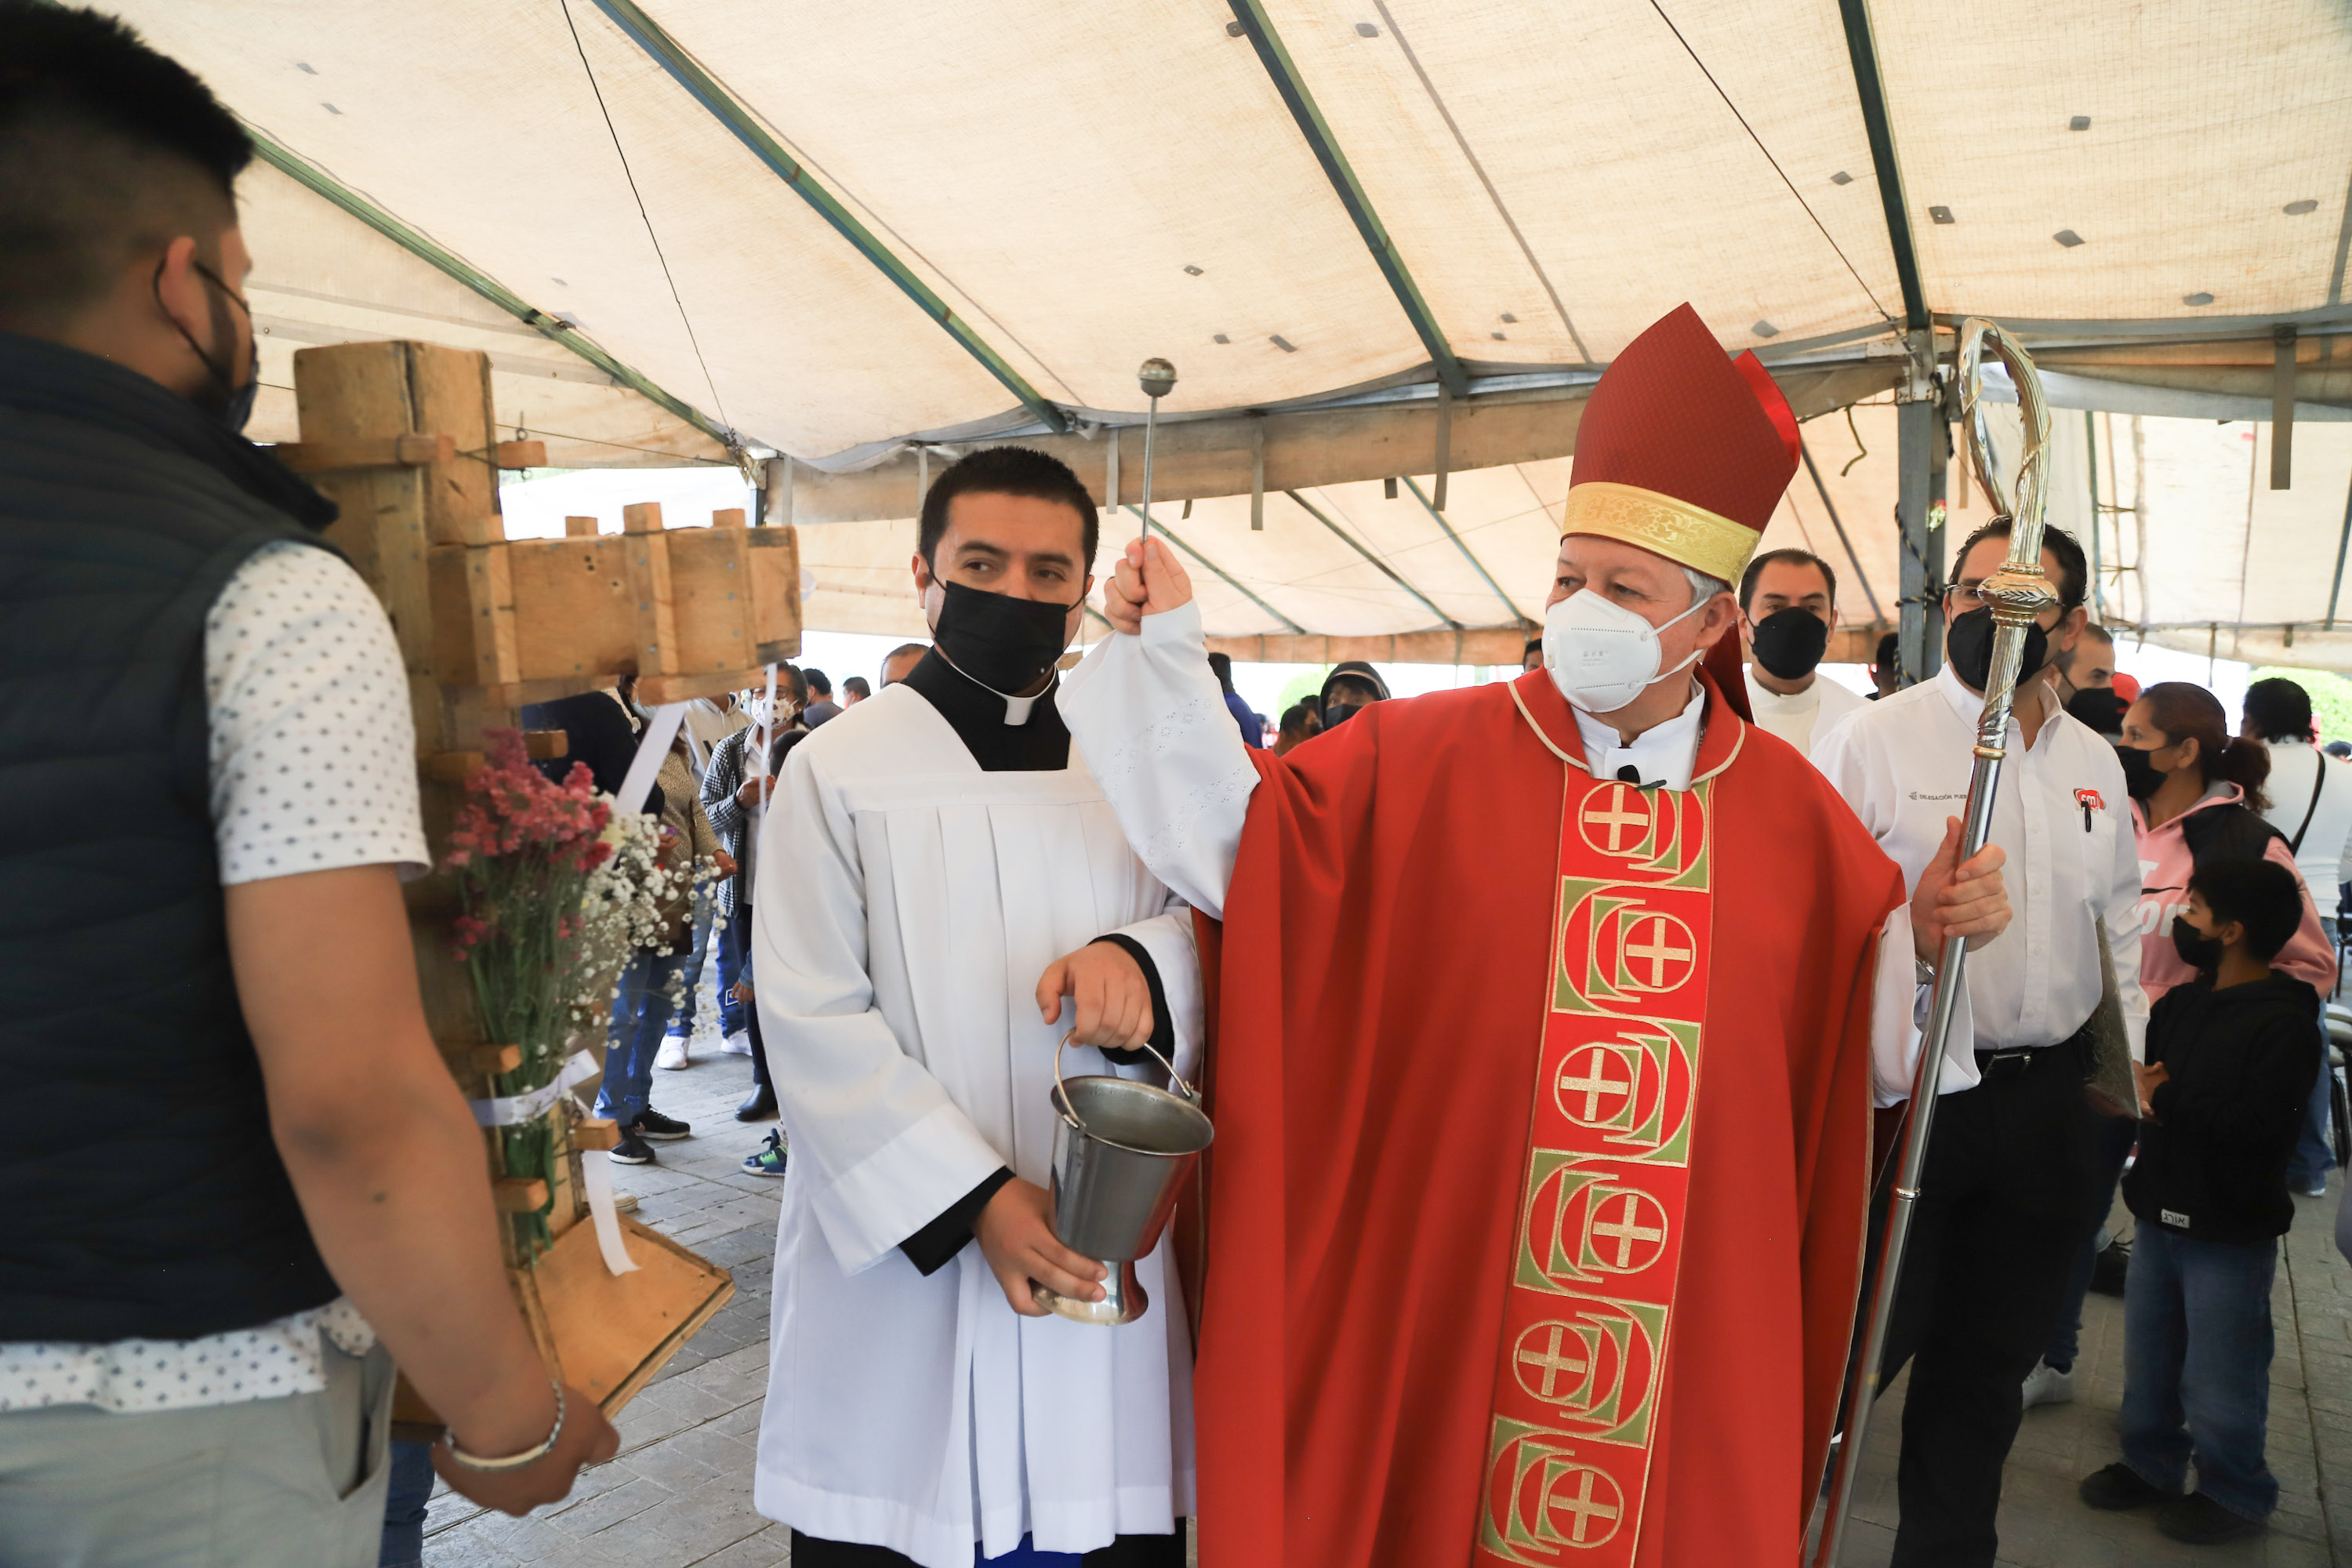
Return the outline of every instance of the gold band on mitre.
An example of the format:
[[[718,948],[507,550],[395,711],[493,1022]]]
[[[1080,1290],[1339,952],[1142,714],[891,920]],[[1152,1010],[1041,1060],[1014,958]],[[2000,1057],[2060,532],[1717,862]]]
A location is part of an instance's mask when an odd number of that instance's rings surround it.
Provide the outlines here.
[[[1612,481],[1595,480],[1572,485],[1566,500],[1562,521],[1562,534],[1588,534],[1614,539],[1643,548],[1728,583],[1738,583],[1760,537],[1759,531],[1656,491]]]

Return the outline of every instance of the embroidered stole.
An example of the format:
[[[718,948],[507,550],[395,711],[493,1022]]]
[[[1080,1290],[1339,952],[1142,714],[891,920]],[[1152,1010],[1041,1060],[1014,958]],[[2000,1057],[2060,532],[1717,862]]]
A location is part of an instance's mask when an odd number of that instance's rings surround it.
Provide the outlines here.
[[[1711,938],[1710,864],[1711,780],[1677,794],[1569,772],[1548,1003],[1496,1378],[1476,1557],[1477,1563],[1631,1565],[1640,1540],[1679,1268]]]

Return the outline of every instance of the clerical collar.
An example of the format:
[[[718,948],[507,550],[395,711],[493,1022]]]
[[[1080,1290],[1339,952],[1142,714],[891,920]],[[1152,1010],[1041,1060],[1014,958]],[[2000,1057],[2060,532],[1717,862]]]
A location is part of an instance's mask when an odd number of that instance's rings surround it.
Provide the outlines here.
[[[984,771],[1060,771],[1068,765],[1069,734],[1055,706],[1059,679],[1035,697],[1006,699],[959,671],[934,647],[901,682],[927,700],[948,722]]]
[[[1591,775],[1596,779],[1620,778],[1645,786],[1677,791],[1689,789],[1700,739],[1706,700],[1705,687],[1694,681],[1690,701],[1679,714],[1649,729],[1627,744],[1620,740],[1617,730],[1581,710],[1571,707]]]
[[[1804,689],[1793,694],[1784,694],[1774,690],[1757,680],[1751,671],[1748,674],[1747,682],[1751,709],[1757,712],[1792,715],[1816,710],[1820,705],[1822,678],[1817,675]]]

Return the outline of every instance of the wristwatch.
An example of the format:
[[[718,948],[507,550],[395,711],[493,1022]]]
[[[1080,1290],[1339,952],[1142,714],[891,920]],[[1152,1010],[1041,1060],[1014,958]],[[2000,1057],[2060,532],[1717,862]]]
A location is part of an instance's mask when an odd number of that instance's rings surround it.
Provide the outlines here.
[[[1934,985],[1937,975],[1937,967],[1915,952],[1915,977],[1917,984],[1923,985]]]

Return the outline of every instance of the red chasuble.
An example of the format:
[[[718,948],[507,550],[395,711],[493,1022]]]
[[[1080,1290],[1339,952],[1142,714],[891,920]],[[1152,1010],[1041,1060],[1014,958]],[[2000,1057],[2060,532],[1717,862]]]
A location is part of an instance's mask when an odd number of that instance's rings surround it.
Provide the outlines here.
[[[1261,770],[1226,906],[1217,1005],[1216,1152],[1196,1401],[1203,1568],[1427,1568],[1475,1563],[1696,1568],[1792,1560],[1823,1461],[1859,1283],[1870,1118],[1870,1015],[1879,930],[1904,897],[1900,874],[1802,756],[1731,713],[1712,680],[1693,789],[1653,792],[1588,778],[1570,709],[1542,672],[1506,684],[1378,705]]]

